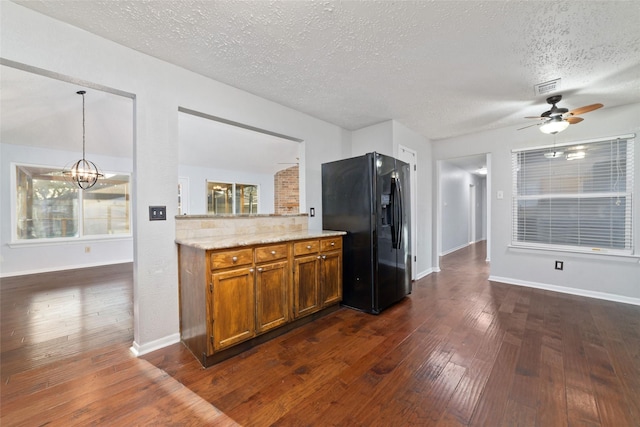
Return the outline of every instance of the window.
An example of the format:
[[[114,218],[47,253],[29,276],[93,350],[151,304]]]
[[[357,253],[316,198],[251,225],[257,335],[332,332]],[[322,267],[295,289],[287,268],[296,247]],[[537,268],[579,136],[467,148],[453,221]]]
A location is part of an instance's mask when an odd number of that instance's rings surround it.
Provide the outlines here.
[[[512,153],[513,187],[512,240],[514,246],[522,246],[594,252],[633,253],[632,240],[633,149],[634,141],[632,134],[623,137],[542,148],[519,150]]]
[[[15,241],[35,240],[39,239],[72,238],[130,234],[130,178],[128,174],[108,174],[89,190],[80,190],[61,176],[61,168],[44,167],[25,165],[15,165]]]
[[[258,186],[249,184],[229,183],[212,182],[207,181],[207,209],[209,214],[219,215],[230,214],[258,214]]]

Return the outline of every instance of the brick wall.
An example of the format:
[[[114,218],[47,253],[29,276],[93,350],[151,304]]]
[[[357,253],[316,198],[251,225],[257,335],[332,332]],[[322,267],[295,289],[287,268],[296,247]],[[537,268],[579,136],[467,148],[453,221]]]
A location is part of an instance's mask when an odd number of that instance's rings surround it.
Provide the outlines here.
[[[278,172],[274,177],[274,214],[294,214],[299,213],[299,166],[297,165]]]

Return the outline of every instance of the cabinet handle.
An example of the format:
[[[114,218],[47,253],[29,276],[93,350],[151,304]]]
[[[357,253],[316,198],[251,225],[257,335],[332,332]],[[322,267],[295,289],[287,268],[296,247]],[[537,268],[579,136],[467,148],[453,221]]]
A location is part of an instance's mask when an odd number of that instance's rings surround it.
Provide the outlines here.
[[[271,251],[271,254],[275,256],[276,255],[276,251],[274,250],[275,251]]]
[[[313,247],[311,245],[306,245],[308,246],[305,248],[310,249]]]
[[[258,268],[258,270],[257,268],[258,272],[262,272],[263,270],[263,268]]]
[[[322,258],[323,260],[326,259],[326,255],[323,255]]]
[[[321,256],[317,256],[317,259],[321,259]]]
[[[238,257],[237,256],[233,256],[232,258],[232,262],[234,262],[234,263],[238,261]]]
[[[254,269],[252,267],[249,271],[250,273],[254,273]]]
[[[335,242],[331,242],[330,244],[331,246],[335,246]]]

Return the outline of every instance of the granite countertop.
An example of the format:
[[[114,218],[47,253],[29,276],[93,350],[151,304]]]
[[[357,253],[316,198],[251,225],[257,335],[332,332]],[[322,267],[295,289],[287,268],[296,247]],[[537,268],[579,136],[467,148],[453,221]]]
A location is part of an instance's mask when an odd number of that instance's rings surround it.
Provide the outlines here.
[[[317,231],[305,230],[303,231],[263,233],[257,234],[236,235],[212,237],[176,239],[176,243],[192,247],[199,249],[208,250],[229,248],[241,246],[248,246],[260,244],[277,243],[298,240],[346,235],[345,231],[335,231],[327,230]]]
[[[281,218],[302,217],[306,217],[310,216],[306,213],[297,213],[295,214],[214,214],[203,214],[181,215],[176,215],[174,219],[178,220],[205,219],[244,219],[267,218]]]

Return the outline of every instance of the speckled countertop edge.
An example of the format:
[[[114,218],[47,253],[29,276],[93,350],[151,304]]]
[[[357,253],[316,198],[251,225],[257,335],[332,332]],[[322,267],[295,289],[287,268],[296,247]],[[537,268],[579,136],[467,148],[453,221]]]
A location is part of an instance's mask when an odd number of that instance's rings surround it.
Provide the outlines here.
[[[303,230],[305,231],[264,233],[245,235],[235,235],[215,237],[192,238],[178,239],[174,240],[178,244],[193,247],[199,249],[208,250],[229,248],[243,246],[249,246],[262,244],[288,242],[289,241],[346,235],[345,231],[337,231],[327,230],[317,231]]]

